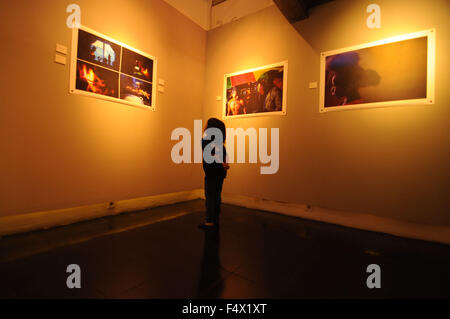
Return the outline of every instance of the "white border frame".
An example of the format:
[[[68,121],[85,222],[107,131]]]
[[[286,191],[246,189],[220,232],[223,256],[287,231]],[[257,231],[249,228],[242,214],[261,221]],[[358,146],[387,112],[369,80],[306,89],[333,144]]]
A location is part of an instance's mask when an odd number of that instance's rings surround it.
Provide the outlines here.
[[[157,61],[156,57],[141,51],[111,38],[84,26],[80,25],[77,29],[75,26],[72,30],[71,64],[70,65],[70,78],[69,93],[81,95],[129,105],[155,111],[156,107],[156,89],[157,85],[156,81],[157,69]],[[80,29],[105,39],[120,46],[128,49],[148,58],[153,60],[152,89],[152,105],[150,106],[135,103],[118,98],[103,95],[76,89],[76,74],[77,62],[78,40],[78,30]],[[111,71],[119,73],[119,83],[118,92],[120,97],[120,63],[119,65],[119,71]],[[122,48],[121,50],[120,59],[122,59]]]
[[[287,101],[287,86],[288,64],[288,60],[284,61],[246,70],[227,74],[224,75],[223,97],[222,110],[222,118],[226,119],[249,117],[267,116],[274,115],[286,115]],[[226,115],[227,95],[227,79],[228,77],[242,74],[269,68],[278,67],[283,65],[283,84],[282,111],[267,112],[263,112],[247,114],[232,115],[228,116]]]
[[[320,73],[319,110],[321,113],[333,111],[353,110],[355,109],[370,108],[394,106],[420,104],[434,104],[435,100],[435,28],[393,37],[377,41],[330,51],[322,52],[320,56]],[[423,37],[427,36],[427,81],[426,98],[388,101],[365,103],[350,105],[328,107],[324,107],[325,91],[325,69],[326,57],[337,54],[386,44]]]

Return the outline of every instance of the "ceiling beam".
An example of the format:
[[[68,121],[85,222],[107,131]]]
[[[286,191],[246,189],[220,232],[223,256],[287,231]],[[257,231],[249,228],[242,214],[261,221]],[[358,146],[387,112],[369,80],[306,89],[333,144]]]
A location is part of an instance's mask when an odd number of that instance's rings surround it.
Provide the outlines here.
[[[291,23],[297,22],[297,21],[305,19],[308,17],[308,8],[305,4],[304,0],[274,0],[275,3],[283,14],[289,21]]]
[[[212,0],[212,7],[213,7],[221,3],[227,1],[225,0]]]

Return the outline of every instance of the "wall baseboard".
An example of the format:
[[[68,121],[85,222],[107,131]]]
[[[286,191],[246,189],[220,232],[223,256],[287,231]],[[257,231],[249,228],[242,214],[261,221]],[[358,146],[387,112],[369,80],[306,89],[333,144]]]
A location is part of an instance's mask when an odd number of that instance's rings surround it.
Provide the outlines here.
[[[170,193],[119,201],[114,202],[114,207],[110,208],[109,203],[91,205],[46,211],[17,215],[2,217],[0,219],[0,236],[2,236],[61,226],[92,219],[128,212],[136,211],[159,206],[168,205],[180,202],[198,199],[201,198],[203,190],[198,189],[189,191]]]
[[[332,210],[300,204],[281,202],[238,195],[223,193],[222,198],[223,203],[254,209],[282,214],[322,222],[358,229],[389,234],[400,237],[422,240],[446,244],[450,244],[450,227],[420,224],[370,215]],[[135,211],[197,199],[204,199],[204,192],[202,188],[189,191],[163,194],[133,199],[116,201],[113,208],[109,208],[109,203],[84,206],[25,214],[14,216],[0,217],[0,236],[9,235],[60,226],[97,218]]]
[[[384,233],[400,237],[422,240],[446,244],[450,244],[450,227],[420,224],[371,215],[365,214],[331,210],[318,207],[311,207],[301,204],[288,203],[229,194],[223,194],[222,199],[223,203],[231,204],[248,208],[278,213],[321,222],[329,223],[352,228],[376,232]]]

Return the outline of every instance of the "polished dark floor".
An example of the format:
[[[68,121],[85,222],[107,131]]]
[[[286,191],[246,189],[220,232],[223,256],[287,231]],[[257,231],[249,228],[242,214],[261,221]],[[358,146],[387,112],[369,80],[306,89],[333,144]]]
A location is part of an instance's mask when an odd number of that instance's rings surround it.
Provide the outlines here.
[[[450,246],[404,239],[228,205],[223,205],[220,232],[199,230],[196,226],[203,218],[203,201],[198,200],[144,211],[105,218],[50,230],[6,237],[0,240],[0,298],[450,298]],[[66,266],[77,263],[81,268],[82,289],[68,289],[66,285]],[[377,263],[381,268],[381,289],[369,289],[366,285],[366,266]]]

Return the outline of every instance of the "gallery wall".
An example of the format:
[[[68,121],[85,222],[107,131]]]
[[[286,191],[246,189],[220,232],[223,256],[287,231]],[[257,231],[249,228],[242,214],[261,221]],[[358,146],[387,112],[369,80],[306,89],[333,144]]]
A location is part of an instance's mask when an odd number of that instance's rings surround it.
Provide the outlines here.
[[[253,13],[267,7],[273,5],[273,0],[250,0],[252,1],[244,0],[226,0],[216,5],[211,8],[211,23],[210,28],[215,28]]]
[[[275,5],[207,32],[162,0],[119,0],[110,2],[79,0],[83,24],[110,37],[156,57],[158,61],[157,77],[166,81],[165,92],[156,94],[156,112],[140,108],[69,93],[69,63],[64,66],[54,62],[56,42],[68,46],[70,55],[71,31],[66,25],[68,2],[18,0],[13,2],[0,2],[0,34],[3,45],[0,53],[2,70],[0,83],[0,217],[202,188],[202,170],[199,164],[174,164],[170,158],[171,148],[170,134],[175,127],[193,128],[193,119],[222,117],[222,102],[216,99],[223,94],[223,78],[225,74],[288,60],[287,115],[225,120],[228,127],[280,128],[280,168],[275,175],[260,175],[260,164],[233,164],[224,186],[225,193],[284,202],[305,204],[338,210],[363,213],[427,224],[450,225],[449,207],[450,151],[448,48],[450,3],[444,0],[422,1],[418,0],[376,1],[381,6],[382,29],[367,29],[366,24],[368,1],[337,0],[313,9],[308,19],[291,26]],[[319,90],[307,88],[309,83],[319,81],[320,52],[436,27],[436,102],[432,105],[411,105],[383,108],[319,113]]]
[[[203,29],[207,30],[210,28],[210,24],[211,6],[212,0],[163,0],[166,2],[202,27]]]
[[[206,60],[206,76],[204,102],[204,119],[222,116],[222,102],[215,99],[223,93],[223,74],[254,68],[288,59],[287,100],[287,115],[232,119],[226,120],[227,127],[280,128],[280,169],[275,175],[260,175],[260,164],[233,164],[224,185],[224,193],[291,203],[307,204],[335,210],[370,214],[389,218],[426,224],[450,225],[449,171],[450,153],[450,129],[448,53],[450,2],[443,0],[423,1],[417,0],[377,1],[381,8],[382,29],[369,29],[366,25],[366,7],[372,2],[339,0],[312,9],[309,19],[290,25],[275,5],[271,7],[208,32]],[[423,30],[436,27],[436,82],[435,105],[413,105],[319,113],[319,89],[308,89],[309,83],[319,81],[320,52],[369,42],[407,33]]]
[[[165,93],[157,93],[155,111],[69,93],[69,63],[63,65],[55,63],[55,44],[59,43],[69,47],[70,58],[71,31],[66,25],[66,7],[73,2],[48,0],[40,1],[17,0],[0,2],[1,57],[0,102],[0,216],[10,215],[93,204],[201,188],[201,165],[177,165],[172,162],[170,152],[173,144],[169,136],[175,127],[192,127],[194,119],[202,118],[202,109],[205,60],[206,31],[162,0],[75,1],[81,8],[81,23],[94,30],[156,57],[158,64],[157,77],[166,81]]]

